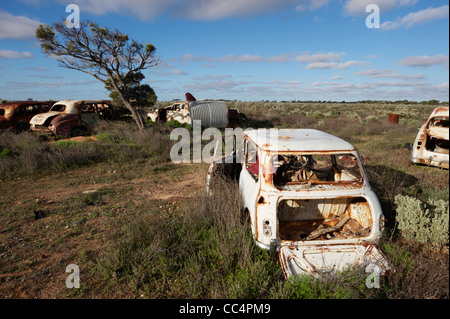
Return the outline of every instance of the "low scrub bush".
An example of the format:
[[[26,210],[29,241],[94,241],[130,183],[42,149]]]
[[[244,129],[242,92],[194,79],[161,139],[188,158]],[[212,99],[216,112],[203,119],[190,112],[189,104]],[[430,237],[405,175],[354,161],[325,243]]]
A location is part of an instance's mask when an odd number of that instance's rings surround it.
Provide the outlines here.
[[[418,241],[420,243],[431,243],[438,248],[440,248],[449,242],[449,202],[442,200],[430,200],[424,203],[419,200],[409,196],[397,195],[395,198],[398,227],[402,233],[405,239]]]

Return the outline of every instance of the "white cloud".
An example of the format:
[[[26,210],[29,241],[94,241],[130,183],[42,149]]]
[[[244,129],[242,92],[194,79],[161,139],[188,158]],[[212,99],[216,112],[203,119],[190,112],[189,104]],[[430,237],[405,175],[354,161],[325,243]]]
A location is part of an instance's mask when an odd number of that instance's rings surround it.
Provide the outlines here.
[[[246,54],[238,56],[235,56],[231,54],[231,55],[224,56],[220,58],[214,59],[213,60],[213,61],[222,62],[272,62],[276,63],[283,62],[288,62],[289,58],[285,55],[280,55],[268,57],[262,57],[258,55],[250,55]]]
[[[191,81],[184,86],[189,91],[198,92],[206,96],[213,96],[217,93],[221,94],[226,93],[225,97],[229,99],[234,97],[239,98],[245,95],[254,95],[258,97],[257,99],[261,99],[270,95],[287,96],[295,94],[298,94],[299,88],[303,86],[303,82],[296,80],[285,81],[281,80],[263,81],[236,81],[232,79],[228,79],[230,75],[224,75],[222,79],[215,80],[215,77],[207,77],[197,78],[197,81]]]
[[[195,77],[194,76],[193,80],[198,81],[211,81],[229,79],[231,78],[231,75],[229,74],[224,74],[222,75],[207,75]]]
[[[173,75],[186,75],[189,74],[184,71],[180,69],[174,69],[169,72]]]
[[[388,78],[401,79],[408,80],[421,79],[425,78],[424,74],[418,74],[412,75],[400,74],[398,70],[393,70],[387,69],[383,70],[369,69],[371,70],[366,70],[355,73],[355,75],[363,75],[368,76],[372,78]]]
[[[304,63],[311,63],[332,62],[337,62],[342,60],[343,53],[336,53],[332,52],[324,53],[322,52],[314,54],[309,54],[309,52],[307,52],[300,55],[295,58],[297,62]]]
[[[188,1],[189,5],[184,7],[187,11],[183,10],[178,12],[179,14],[184,12],[186,16],[196,20],[214,20],[232,16],[244,16],[277,11],[297,2],[296,0],[283,0],[279,1],[275,0],[229,0],[225,1],[221,0],[210,0],[208,1],[198,0]],[[184,4],[184,2],[179,2]]]
[[[366,58],[371,59],[377,59],[381,57],[377,54],[369,54],[365,56]]]
[[[307,64],[304,69],[345,69],[356,65],[361,66],[365,66],[370,64],[369,62],[354,60],[343,62],[343,56],[345,56],[345,53],[339,53],[331,52],[325,53],[321,52],[313,54],[308,53],[310,52],[305,52],[295,58],[298,63]]]
[[[17,0],[15,1],[21,2],[27,5],[40,6],[41,4],[41,0]]]
[[[212,98],[216,96],[224,94],[223,98],[231,99],[235,98],[240,99],[245,96],[248,100],[251,96],[254,100],[259,100],[271,98],[282,100],[300,99],[311,100],[337,100],[335,101],[348,100],[346,101],[369,99],[380,100],[384,99],[389,100],[409,99],[412,100],[426,100],[431,99],[448,100],[449,84],[446,82],[436,84],[423,81],[409,81],[404,80],[394,81],[380,81],[357,83],[351,83],[339,81],[332,81],[314,82],[309,85],[300,81],[284,81],[280,80],[266,81],[239,82],[230,79],[228,80],[218,81],[190,82],[184,85],[186,89]]]
[[[246,16],[277,11],[298,3],[298,0],[226,0],[210,0],[206,1],[202,0],[192,0],[188,1],[180,0],[129,0],[125,1],[121,0],[78,0],[77,3],[82,11],[88,12],[97,15],[102,15],[108,13],[130,14],[138,16],[141,20],[149,20],[159,15],[166,14],[187,19],[200,20],[215,20],[233,16]],[[67,0],[56,0],[62,4],[67,4]]]
[[[421,67],[427,67],[435,65],[443,65],[447,67],[448,69],[449,65],[449,57],[448,55],[438,54],[440,55],[432,56],[409,56],[397,62],[398,65],[406,66]]]
[[[235,89],[239,84],[234,81],[230,80],[223,80],[221,81],[202,82],[200,83],[190,83],[185,85],[185,87],[189,90],[196,92],[194,91],[200,91],[198,92],[210,90],[217,91],[228,91],[232,89]]]
[[[12,50],[0,50],[0,59],[13,59],[30,58],[34,58],[34,55],[31,53],[26,51],[22,52],[20,52]]]
[[[308,10],[313,11],[317,10],[326,5],[331,1],[329,0],[306,0],[304,1],[300,1],[303,2],[299,4],[295,7],[295,11],[304,11]]]
[[[419,1],[417,0],[375,0],[377,1],[371,0],[347,0],[343,6],[344,14],[352,16],[358,16],[367,15],[366,11],[366,7],[370,4],[375,4],[379,7],[381,12],[385,12],[394,9],[398,7],[413,5]]]
[[[367,62],[354,60],[350,60],[352,61],[342,62],[319,62],[311,63],[305,66],[306,69],[345,69],[356,65],[361,66],[367,65]]]
[[[225,63],[229,62],[242,63],[273,63],[290,62],[288,55],[284,54],[277,55],[275,56],[263,57],[259,55],[253,55],[245,54],[237,56],[233,54],[226,55],[221,57],[201,56],[190,54],[186,54],[178,58],[174,58],[169,61],[174,62],[180,60],[183,62],[201,62],[210,63],[214,62]]]
[[[22,89],[26,89],[43,88],[52,89],[68,87],[79,86],[85,86],[83,85],[91,86],[100,82],[96,80],[90,80],[86,81],[45,81],[41,82],[21,81],[17,81],[9,82],[8,85],[10,87],[18,87]]]
[[[435,86],[436,91],[437,90],[448,94],[449,92],[449,82],[445,82],[441,83]]]
[[[390,100],[406,99],[413,100],[421,100],[438,99],[444,101],[448,101],[448,95],[449,89],[448,82],[444,82],[439,84],[435,84],[421,81],[417,82],[405,81],[379,81],[375,82],[355,83],[318,82],[315,86],[301,90],[306,93],[318,96],[339,96],[339,99],[352,100],[370,99],[379,100],[385,99]]]
[[[39,26],[40,22],[29,18],[24,16],[16,16],[4,11],[0,11],[0,39],[27,39],[35,37],[35,29]]]
[[[283,89],[297,88],[303,85],[303,83],[302,81],[294,80],[290,81],[272,80],[274,81],[264,82],[262,83],[269,84],[274,87],[277,87]]]
[[[428,8],[417,12],[411,13],[394,21],[388,21],[381,24],[380,28],[383,30],[391,30],[403,27],[408,29],[416,25],[422,24],[430,21],[434,21],[440,19],[447,18],[449,15],[449,5],[445,5],[440,7],[434,8]]]
[[[45,67],[39,66],[35,67],[26,67],[23,69],[33,71],[43,72],[47,72],[51,71],[51,70]]]

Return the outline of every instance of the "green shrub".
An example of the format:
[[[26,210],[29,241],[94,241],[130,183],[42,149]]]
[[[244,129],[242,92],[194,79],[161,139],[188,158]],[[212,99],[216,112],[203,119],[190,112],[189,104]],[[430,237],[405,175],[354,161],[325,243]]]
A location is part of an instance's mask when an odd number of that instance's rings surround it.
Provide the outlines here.
[[[174,128],[182,127],[187,129],[190,130],[192,129],[191,125],[186,123],[181,123],[175,120],[170,120],[172,121],[168,121],[166,124],[171,127]]]
[[[0,158],[4,158],[8,157],[9,153],[10,155],[10,150],[8,148],[4,148],[0,153]]]
[[[438,248],[443,247],[441,246],[449,243],[449,203],[443,200],[429,200],[426,204],[419,200],[409,196],[397,195],[395,197],[398,227],[401,231],[404,237],[409,240],[414,240],[424,244],[431,243]]]

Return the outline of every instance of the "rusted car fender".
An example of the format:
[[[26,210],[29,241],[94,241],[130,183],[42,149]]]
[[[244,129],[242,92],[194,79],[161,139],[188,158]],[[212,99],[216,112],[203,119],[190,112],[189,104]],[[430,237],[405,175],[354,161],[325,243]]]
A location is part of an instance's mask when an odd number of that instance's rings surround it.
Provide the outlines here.
[[[60,135],[66,137],[70,137],[75,129],[78,128],[85,130],[85,132],[89,132],[89,127],[80,119],[79,115],[73,114],[62,114],[53,119],[50,124],[49,128],[52,132],[52,133],[56,135]]]

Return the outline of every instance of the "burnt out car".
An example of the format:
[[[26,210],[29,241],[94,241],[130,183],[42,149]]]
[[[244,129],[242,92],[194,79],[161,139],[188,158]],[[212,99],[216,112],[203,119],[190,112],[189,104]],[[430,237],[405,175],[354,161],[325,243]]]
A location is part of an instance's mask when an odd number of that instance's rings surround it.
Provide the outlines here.
[[[102,118],[108,118],[112,115],[111,102],[106,100],[64,100],[55,103],[48,112],[36,115],[30,120],[31,128],[32,131],[53,135],[59,135],[65,137],[80,136],[89,134],[97,121]]]
[[[439,107],[434,109],[426,123],[420,128],[413,146],[412,153],[410,159],[412,163],[438,167],[442,168],[449,169],[449,107]]]
[[[26,130],[30,128],[29,122],[33,116],[37,114],[47,112],[51,107],[54,102],[48,101],[14,101],[0,104],[0,130],[10,130],[19,131]]]
[[[308,274],[323,278],[352,267],[370,267],[384,274],[390,267],[377,245],[384,231],[384,217],[378,198],[370,186],[358,150],[352,145],[337,137],[318,130],[308,129],[260,129],[243,131],[243,144],[231,154],[211,164],[207,176],[207,193],[216,192],[220,188],[214,188],[214,176],[227,176],[237,180],[245,214],[249,217],[254,240],[257,246],[278,254],[285,276]]]

